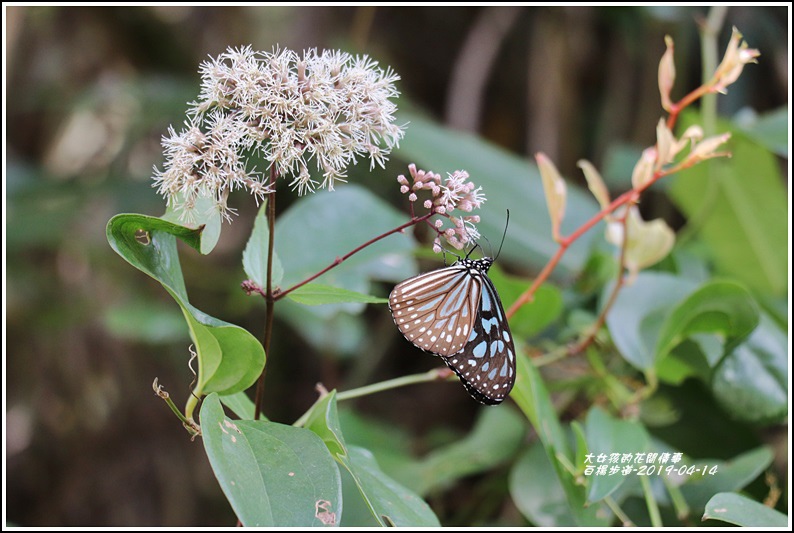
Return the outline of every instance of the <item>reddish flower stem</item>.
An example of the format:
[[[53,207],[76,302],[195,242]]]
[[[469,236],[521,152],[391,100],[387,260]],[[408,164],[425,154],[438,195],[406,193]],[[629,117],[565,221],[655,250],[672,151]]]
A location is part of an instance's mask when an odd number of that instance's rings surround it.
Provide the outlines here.
[[[419,217],[413,217],[407,222],[395,228],[375,237],[352,250],[343,256],[337,258],[325,268],[302,281],[285,290],[276,292],[273,296],[274,300],[279,300],[298,288],[314,280],[365,248],[390,235],[400,232],[409,227],[427,220],[437,213],[432,211]]]
[[[630,190],[624,193],[595,215],[567,237],[558,239],[559,247],[555,254],[544,267],[528,289],[514,302],[506,312],[507,318],[511,318],[518,310],[522,306],[532,301],[535,293],[555,268],[570,245],[609,214],[622,205],[629,203],[636,203],[643,192],[662,177],[690,167],[699,161],[692,159],[688,159],[683,162],[669,169],[656,171],[651,179],[641,186]],[[673,129],[681,111],[703,96],[714,91],[710,85],[702,85],[684,97],[673,105],[667,121],[668,128]],[[622,260],[619,268],[623,268]]]

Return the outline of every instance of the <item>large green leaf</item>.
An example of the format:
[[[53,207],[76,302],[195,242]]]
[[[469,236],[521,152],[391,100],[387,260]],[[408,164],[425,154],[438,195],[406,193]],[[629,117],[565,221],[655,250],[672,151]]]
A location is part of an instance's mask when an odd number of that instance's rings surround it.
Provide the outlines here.
[[[415,472],[416,478],[408,485],[421,494],[427,494],[432,491],[448,487],[454,481],[462,477],[489,470],[505,462],[517,452],[525,434],[525,423],[522,417],[510,409],[482,409],[474,427],[468,435],[455,443],[436,449],[420,460]]]
[[[358,357],[364,353],[363,347],[369,342],[367,325],[360,316],[339,312],[329,317],[314,314],[313,310],[320,307],[333,307],[333,304],[324,306],[310,307],[285,298],[276,304],[278,318],[285,321],[298,331],[303,339],[309,342],[322,353],[339,356]]]
[[[613,341],[624,359],[640,370],[648,371],[656,366],[656,355],[655,348],[666,319],[676,305],[695,289],[696,284],[688,280],[663,273],[649,272],[641,272],[632,285],[623,288],[618,295],[611,310],[607,315],[606,323]],[[601,301],[606,301],[612,288],[607,286]]]
[[[418,167],[444,175],[459,169],[467,170],[475,184],[482,187],[487,201],[478,212],[482,219],[478,227],[483,235],[490,237],[492,241],[503,234],[506,209],[510,209],[511,217],[502,253],[511,260],[541,268],[560,247],[551,237],[551,228],[540,176],[535,164],[472,135],[446,128],[416,113],[401,113],[400,120],[410,122],[410,130],[396,153],[405,160],[416,163]],[[569,182],[565,220],[562,225],[563,233],[571,232],[598,212],[598,205],[590,195]],[[592,239],[599,236],[597,231],[587,233],[568,248],[553,276],[577,274],[587,258]]]
[[[738,125],[747,136],[752,140],[758,143],[770,151],[784,158],[789,158],[788,134],[790,125],[789,116],[789,109],[787,105],[759,116],[752,117],[750,120],[737,117]]]
[[[376,237],[407,222],[410,217],[400,213],[365,189],[347,183],[333,192],[321,191],[300,199],[277,220],[275,244],[285,272],[280,288],[286,289],[327,267],[338,258]],[[323,305],[302,305],[288,297],[277,302],[278,316],[300,332],[302,337],[323,353],[351,356],[361,355],[361,346],[368,342],[366,325],[358,316],[368,303],[348,293],[343,299]],[[376,280],[397,282],[416,274],[416,266],[410,254],[416,244],[409,232],[393,234],[363,249],[315,280],[313,283],[369,296],[375,292],[371,282]],[[294,299],[301,300],[301,291],[310,291],[308,298],[317,303],[319,294],[311,287],[297,290]],[[331,297],[336,299],[341,293]]]
[[[250,420],[254,419],[255,404],[244,391],[241,391],[231,395],[220,396],[221,403],[228,408],[241,419]],[[260,413],[260,420],[263,416]]]
[[[788,414],[789,397],[788,380],[788,367],[789,347],[787,335],[767,316],[762,313],[759,325],[745,341],[722,360],[712,376],[711,385],[715,397],[722,407],[734,417],[741,420],[756,423],[766,423],[780,420]]]
[[[190,335],[198,355],[198,373],[195,394],[214,392],[230,394],[244,390],[253,384],[265,366],[265,353],[260,343],[246,330],[210,316],[195,308],[189,303],[178,256],[176,238],[180,239],[198,251],[202,249],[202,229],[192,229],[158,218],[132,214],[121,214],[112,218],[107,225],[107,238],[112,248],[132,265],[161,283],[179,305],[188,324]]]
[[[559,421],[548,393],[538,371],[530,359],[521,355],[517,359],[517,376],[515,385],[510,397],[516,402],[530,422],[537,433],[564,493],[574,524],[565,525],[592,526],[606,526],[600,504],[585,506],[586,500],[585,488],[578,482],[574,474],[565,467],[561,461],[572,462],[573,458],[568,443],[567,437]],[[518,479],[516,483],[523,484],[524,480]],[[523,353],[519,348],[518,353]]]
[[[264,289],[267,284],[267,258],[269,243],[269,231],[267,223],[267,202],[263,202],[255,219],[253,230],[243,253],[242,260],[246,275]],[[277,286],[283,278],[284,270],[278,255],[274,249],[272,264],[272,286]]]
[[[685,214],[699,229],[705,243],[711,249],[718,271],[735,277],[754,289],[775,294],[784,294],[788,287],[788,235],[787,231],[788,207],[785,183],[776,157],[735,130],[727,148],[733,154],[730,159],[714,159],[697,165],[673,178],[670,189],[672,198]],[[730,124],[723,122],[718,125],[720,131],[730,131]]]
[[[695,334],[716,335],[724,346],[723,354],[729,352],[751,333],[758,323],[759,317],[757,305],[748,291],[738,283],[727,281],[713,281],[703,285],[676,306],[665,322],[657,342],[656,359],[661,359],[674,347],[685,339]],[[709,366],[715,366],[719,360],[711,360]]]
[[[510,327],[513,334],[525,338],[529,338],[540,333],[561,316],[563,309],[563,298],[559,289],[551,284],[544,284],[537,290],[532,301],[522,306],[510,320]],[[531,280],[524,279],[506,275],[498,266],[494,265],[489,272],[489,277],[497,288],[500,298],[504,305],[509,305],[516,300],[531,284]]]
[[[760,503],[739,494],[731,493],[717,493],[707,504],[702,520],[714,519],[744,527],[753,527],[766,529],[771,528],[785,528],[790,526],[788,517],[783,514]]]
[[[217,395],[213,394],[205,398],[201,411],[201,423],[204,446],[215,474],[224,493],[244,526],[265,527],[305,527],[338,525],[341,519],[342,507],[341,479],[337,466],[323,442],[316,434],[308,430],[265,421],[233,421],[225,417]]]
[[[529,447],[520,457],[511,470],[509,481],[510,493],[513,501],[522,514],[536,526],[545,527],[572,527],[578,524],[568,504],[566,494],[559,481],[557,474],[542,445],[538,444]],[[610,525],[605,521],[602,526]]]
[[[317,401],[310,411],[305,427],[319,435],[336,461],[347,470],[359,490],[360,495],[378,525],[415,526],[431,527],[440,525],[435,515],[427,504],[417,495],[401,485],[382,472],[371,453],[366,449],[350,446],[345,443],[338,417],[336,402],[336,393],[333,391]]]
[[[603,464],[598,462],[598,457],[602,455],[608,456],[613,453],[622,454],[632,454],[643,453],[647,451],[649,440],[648,436],[643,426],[633,421],[615,419],[598,407],[594,407],[589,411],[585,426],[588,449],[592,459],[591,466],[597,468]],[[601,475],[594,473],[590,478],[588,500],[593,501],[599,501],[613,493],[628,477],[623,475]],[[608,466],[625,466],[621,464],[602,463]]]
[[[279,253],[284,272],[281,288],[286,289],[320,271],[342,256],[370,240],[409,221],[409,217],[398,212],[367,190],[348,183],[332,192],[321,191],[300,199],[277,220],[274,244]],[[370,295],[370,280],[400,281],[416,273],[416,269],[409,253],[414,247],[414,241],[409,235],[397,233],[366,247],[318,278],[316,282]],[[337,305],[312,306],[303,310],[324,317],[330,317],[341,309],[355,313],[363,310],[365,303],[346,303]]]
[[[733,458],[729,461],[713,460],[702,460],[694,461],[691,465],[702,472],[705,466],[708,473],[716,466],[714,474],[694,474],[683,479],[685,483],[680,487],[681,492],[692,509],[696,511],[702,510],[711,497],[720,492],[730,492],[740,490],[754,480],[768,468],[774,458],[771,450],[765,447],[760,447]]]

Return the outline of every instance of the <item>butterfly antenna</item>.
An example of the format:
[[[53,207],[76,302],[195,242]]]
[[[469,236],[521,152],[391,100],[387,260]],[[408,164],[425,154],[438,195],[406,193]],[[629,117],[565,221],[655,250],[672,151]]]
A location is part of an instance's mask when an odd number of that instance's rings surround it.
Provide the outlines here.
[[[499,249],[495,258],[494,257],[494,261],[497,259],[501,252],[502,246],[503,246],[506,235],[507,228],[509,224],[509,209],[506,210],[507,214],[507,215],[505,227],[502,239],[500,245]]]

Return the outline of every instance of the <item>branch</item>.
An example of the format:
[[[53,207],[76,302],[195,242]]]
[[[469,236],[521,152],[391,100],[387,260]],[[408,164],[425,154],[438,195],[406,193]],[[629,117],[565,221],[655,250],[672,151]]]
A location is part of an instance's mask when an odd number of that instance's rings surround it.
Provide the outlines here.
[[[370,240],[357,247],[341,257],[338,257],[326,267],[302,281],[285,290],[276,292],[273,296],[274,300],[279,300],[298,288],[314,280],[346,260],[356,253],[384,238],[395,233],[401,232],[405,229],[429,219],[436,213],[432,211],[419,217],[412,217],[409,221]]]
[[[266,300],[266,320],[263,345],[266,357],[270,354],[269,350],[272,338],[274,307],[275,300],[272,288],[272,277],[274,246],[276,182],[277,172],[275,165],[272,165],[270,173],[270,183],[272,192],[268,195],[267,218],[269,232],[267,262],[267,266],[266,287],[264,296]],[[264,385],[267,369],[267,363],[258,379],[255,397],[255,401],[254,420],[257,420],[262,412],[264,397]]]

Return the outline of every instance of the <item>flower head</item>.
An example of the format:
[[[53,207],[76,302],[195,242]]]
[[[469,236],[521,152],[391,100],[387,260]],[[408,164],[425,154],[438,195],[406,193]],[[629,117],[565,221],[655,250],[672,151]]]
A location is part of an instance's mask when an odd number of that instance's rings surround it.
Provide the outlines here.
[[[441,237],[457,249],[463,249],[468,243],[478,239],[480,235],[475,226],[480,220],[479,215],[455,215],[456,211],[468,213],[481,206],[486,199],[481,189],[469,180],[469,173],[461,169],[450,174],[444,179],[438,174],[417,169],[415,165],[411,163],[409,170],[412,182],[402,175],[397,178],[402,194],[409,193],[409,200],[412,204],[418,200],[417,192],[424,190],[431,192],[431,199],[425,200],[422,205],[433,213],[446,217],[453,225],[444,229],[442,220],[438,218],[432,226],[437,234],[433,248],[436,253],[441,253]]]
[[[748,44],[742,39],[742,34],[734,27],[732,31],[732,35],[722,61],[718,67],[710,83],[714,88],[718,92],[724,93],[728,85],[732,84],[737,80],[741,73],[745,64],[752,63],[757,63],[756,59],[760,54],[759,50],[748,48]]]
[[[301,55],[286,49],[258,53],[248,46],[237,49],[232,48],[200,65],[202,84],[197,102],[192,102],[186,129],[177,134],[172,128],[164,141],[166,160],[163,171],[155,169],[155,185],[171,204],[176,202],[175,190],[183,192],[186,198],[215,197],[219,209],[226,215],[225,197],[236,188],[248,188],[257,198],[272,191],[273,184],[264,185],[254,171],[248,171],[243,154],[260,154],[280,176],[289,177],[292,188],[302,195],[319,187],[333,189],[336,182],[345,180],[348,165],[356,163],[359,157],[369,157],[371,167],[384,165],[391,151],[403,136],[403,128],[394,123],[396,107],[392,99],[399,95],[394,84],[400,77],[389,69],[381,69],[377,62],[366,56],[353,56],[344,52],[308,50]],[[311,166],[318,171],[320,182],[312,177]],[[180,206],[187,213],[192,207],[186,203]]]

